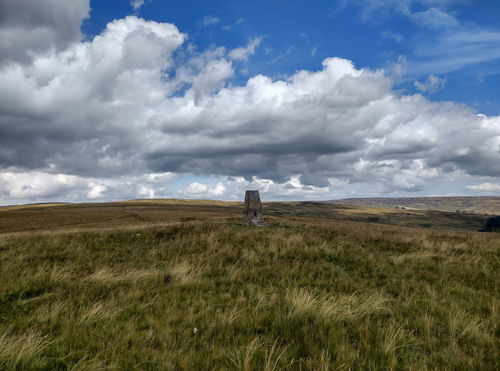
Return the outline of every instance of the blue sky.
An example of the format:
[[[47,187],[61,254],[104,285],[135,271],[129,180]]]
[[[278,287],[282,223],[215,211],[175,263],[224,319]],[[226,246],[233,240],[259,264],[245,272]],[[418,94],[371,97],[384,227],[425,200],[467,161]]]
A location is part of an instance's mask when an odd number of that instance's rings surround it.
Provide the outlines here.
[[[500,2],[491,0],[430,0],[244,1],[68,0],[0,0],[0,204],[55,201],[100,201],[156,197],[241,199],[245,189],[258,188],[266,200],[336,199],[345,197],[477,195],[500,195]]]
[[[135,12],[128,0],[91,1],[91,17],[84,24],[83,30],[88,37],[99,34],[110,21],[133,13],[150,20],[173,23],[190,37],[188,41],[201,51],[213,45],[235,48],[244,44],[254,37],[264,37],[259,49],[248,64],[248,74],[236,78],[241,82],[250,75],[261,74],[278,77],[292,73],[299,69],[318,70],[324,58],[334,56],[351,59],[358,68],[389,69],[400,63],[406,70],[396,86],[406,91],[417,92],[414,81],[426,79],[432,74],[447,81],[435,91],[425,92],[437,100],[448,100],[465,103],[488,115],[500,115],[500,4],[497,0],[455,1],[317,1],[311,2],[295,0],[253,1],[202,1],[188,0],[183,2],[148,0]],[[454,40],[458,33],[463,37],[459,40]]]

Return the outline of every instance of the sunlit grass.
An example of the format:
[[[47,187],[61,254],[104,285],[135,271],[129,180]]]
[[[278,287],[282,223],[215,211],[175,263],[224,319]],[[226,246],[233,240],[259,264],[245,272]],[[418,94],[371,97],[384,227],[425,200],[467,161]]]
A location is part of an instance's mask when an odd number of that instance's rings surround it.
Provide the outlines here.
[[[0,327],[0,367],[3,369],[26,369],[44,366],[45,362],[43,355],[43,351],[50,345],[46,338],[34,329],[29,329],[24,334],[18,335],[13,335],[12,332],[5,328]]]
[[[86,370],[124,369],[248,370],[451,369],[493,370],[498,364],[499,305],[498,284],[500,236],[496,234],[460,233],[348,223],[327,226],[281,225],[253,228],[233,224],[189,222],[170,226],[95,232],[42,234],[0,238],[0,369],[63,369]]]

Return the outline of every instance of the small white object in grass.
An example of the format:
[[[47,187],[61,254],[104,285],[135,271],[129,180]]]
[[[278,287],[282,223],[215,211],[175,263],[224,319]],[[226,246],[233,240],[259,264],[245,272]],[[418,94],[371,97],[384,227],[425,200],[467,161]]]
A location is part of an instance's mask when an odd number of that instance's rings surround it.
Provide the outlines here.
[[[197,334],[199,330],[195,327],[193,330],[193,333],[196,334]]]

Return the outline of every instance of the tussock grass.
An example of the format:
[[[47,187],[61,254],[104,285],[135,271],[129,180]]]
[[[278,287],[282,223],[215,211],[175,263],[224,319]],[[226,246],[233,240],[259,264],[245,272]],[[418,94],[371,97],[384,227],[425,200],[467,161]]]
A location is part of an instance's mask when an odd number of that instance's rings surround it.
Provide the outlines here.
[[[238,370],[248,371],[253,369],[253,361],[256,356],[257,351],[262,348],[263,344],[260,338],[255,338],[244,346],[236,349],[232,351],[229,355],[229,364]]]
[[[200,275],[200,271],[186,262],[181,262],[173,265],[169,270],[170,275],[171,275],[173,280],[178,283],[182,285],[193,283],[195,283]]]
[[[89,308],[84,308],[81,315],[79,319],[79,323],[83,325],[92,325],[99,321],[111,320],[123,310],[121,308],[117,307],[110,303],[102,303],[98,302],[93,304]]]
[[[253,228],[232,224],[187,222],[158,227],[92,232],[43,234],[3,237],[0,242],[0,369],[63,369],[86,370],[124,369],[179,370],[241,370],[458,369],[493,370],[499,363],[499,235],[437,231],[342,222],[314,226],[297,223]]]
[[[348,295],[339,295],[332,297],[322,296],[318,296],[309,290],[301,289],[293,289],[288,291],[285,297],[290,306],[290,314],[295,316],[310,315],[324,320],[337,321],[359,318],[377,313],[389,312],[390,308],[386,304],[389,300],[378,294],[367,295],[361,296],[356,294]]]
[[[45,361],[41,353],[50,345],[46,338],[39,334],[36,330],[30,329],[25,333],[18,336],[10,334],[12,333],[7,329],[0,326],[0,367],[3,369],[29,369],[41,367],[45,366]]]
[[[145,280],[157,277],[161,273],[156,270],[143,270],[133,269],[123,272],[115,272],[107,268],[101,268],[89,276],[88,279],[92,281],[99,282],[106,284],[109,283],[109,284],[125,282],[134,282],[142,280]]]
[[[266,371],[274,371],[291,367],[294,363],[293,358],[289,363],[284,366],[280,366],[280,361],[283,357],[286,351],[287,347],[280,347],[278,339],[277,339],[271,344],[266,344],[261,338],[257,337],[246,345],[231,352],[229,356],[229,365],[233,368],[239,370],[251,370],[260,369]]]

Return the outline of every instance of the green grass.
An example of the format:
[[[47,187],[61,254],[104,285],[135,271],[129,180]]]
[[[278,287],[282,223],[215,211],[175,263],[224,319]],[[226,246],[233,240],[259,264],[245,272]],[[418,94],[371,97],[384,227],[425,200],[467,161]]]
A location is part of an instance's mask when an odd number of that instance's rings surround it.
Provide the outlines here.
[[[327,226],[277,225],[255,228],[229,224],[192,221],[160,227],[88,232],[23,235],[0,237],[0,369],[95,370],[113,369],[204,370],[283,370],[450,369],[495,370],[500,362],[498,348],[500,329],[498,283],[500,234],[452,232],[341,222]]]

